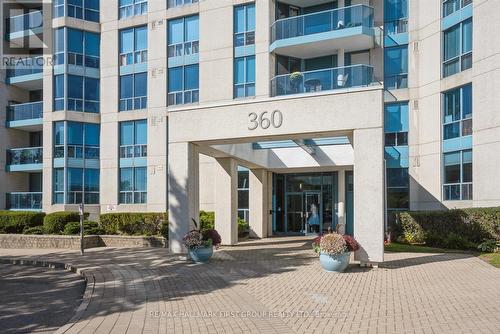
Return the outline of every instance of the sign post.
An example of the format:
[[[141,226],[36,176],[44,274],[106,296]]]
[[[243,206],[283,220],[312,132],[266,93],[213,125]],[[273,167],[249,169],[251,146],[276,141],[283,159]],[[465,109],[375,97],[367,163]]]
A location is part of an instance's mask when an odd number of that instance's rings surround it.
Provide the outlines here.
[[[84,205],[82,202],[79,206],[80,224],[80,250],[82,257],[84,254],[84,212]]]

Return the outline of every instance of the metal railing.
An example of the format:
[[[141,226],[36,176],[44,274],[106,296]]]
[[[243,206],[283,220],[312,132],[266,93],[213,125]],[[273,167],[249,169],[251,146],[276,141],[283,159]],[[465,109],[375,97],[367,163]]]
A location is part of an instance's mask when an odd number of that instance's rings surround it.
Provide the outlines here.
[[[43,26],[43,12],[39,10],[33,11],[29,13],[11,17],[8,20],[9,33],[13,33],[32,29],[39,28]]]
[[[472,0],[448,0],[443,2],[443,17],[445,17],[451,14],[472,3]]]
[[[11,193],[7,193],[6,202],[6,208],[10,210],[42,210],[42,192],[13,192]]]
[[[188,104],[193,103],[197,103],[199,100],[199,91],[200,90],[196,89],[194,90],[190,90],[175,92],[168,93],[168,105]]]
[[[408,18],[399,18],[401,19],[390,21],[384,22],[384,34],[386,35],[390,35],[402,33],[406,33],[408,30]]]
[[[67,194],[67,203],[65,204],[78,204],[82,203],[83,191],[68,191]],[[93,191],[85,191],[85,204],[99,204],[99,192]]]
[[[121,111],[138,110],[147,108],[147,96],[139,96],[141,97],[136,97],[130,98],[120,99],[119,104],[119,110]]]
[[[7,121],[15,121],[35,119],[39,119],[43,118],[43,102],[34,102],[28,103],[18,104],[7,106]]]
[[[271,28],[271,42],[278,40],[331,31],[360,26],[373,27],[374,21],[374,11],[372,7],[364,5],[355,5],[347,7],[313,13],[304,15],[286,18],[275,21]]]
[[[466,183],[462,183],[444,184],[443,187],[443,192],[444,200],[472,200],[473,196],[473,185],[470,181]]]
[[[120,158],[126,158],[143,157],[147,157],[147,145],[122,145],[124,146],[120,146]]]
[[[122,204],[135,204],[146,203],[147,201],[147,191],[120,191],[119,198],[119,202]]]
[[[302,72],[295,72],[290,74],[278,75],[271,80],[271,90],[272,96],[278,96],[314,92],[342,89],[346,88],[368,86],[373,82],[373,67],[368,65],[359,64],[350,66],[333,68],[321,70]]]
[[[194,40],[196,41],[189,41],[181,43],[174,44],[168,45],[168,58],[174,57],[178,57],[180,56],[198,54],[199,52],[199,40]]]
[[[83,158],[88,159],[99,159],[100,155],[100,148],[95,146],[70,145],[67,145],[67,152],[68,158],[83,159]],[[65,154],[64,145],[54,145],[54,158],[64,158]]]
[[[37,164],[41,164],[43,161],[43,147],[30,147],[32,148],[27,148],[9,149],[7,152],[7,165],[16,165]]]

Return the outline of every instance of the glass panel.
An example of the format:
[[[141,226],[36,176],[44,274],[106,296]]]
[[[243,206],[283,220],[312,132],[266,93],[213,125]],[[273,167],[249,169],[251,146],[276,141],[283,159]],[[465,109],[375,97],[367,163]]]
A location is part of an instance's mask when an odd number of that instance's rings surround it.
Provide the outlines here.
[[[298,233],[303,231],[303,198],[302,194],[291,194],[287,196],[287,232]]]
[[[132,191],[133,189],[134,182],[133,181],[133,168],[120,168],[120,191]]]
[[[180,19],[172,20],[168,21],[168,43],[169,45],[183,42],[184,34],[184,23],[182,18]]]
[[[147,143],[147,120],[140,120],[142,121],[137,121],[135,122],[136,128],[136,139],[135,144],[144,145],[148,144]]]
[[[169,92],[182,91],[183,89],[183,68],[181,67],[176,67],[174,68],[169,68],[168,71],[168,90]]]
[[[198,16],[192,16],[190,17],[186,17],[185,20],[185,37],[184,41],[192,41],[199,40],[199,23]]]
[[[198,64],[194,65],[190,65],[185,67],[185,89],[188,90],[194,89],[198,89],[199,83]]]
[[[320,231],[320,194],[310,194],[306,193],[305,197],[306,205],[306,233],[319,233]]]
[[[147,178],[146,167],[137,167],[139,168],[135,168],[135,191],[146,191],[147,189]]]
[[[68,132],[67,137],[67,141],[68,145],[83,145],[83,123],[73,122],[68,122],[67,125],[67,130]]]
[[[120,125],[120,145],[133,145],[134,143],[134,122],[121,122]]]
[[[147,26],[145,26],[141,27],[135,28],[135,50],[146,50],[147,48]]]
[[[444,32],[444,59],[445,61],[455,57],[460,54],[460,25],[458,25]]]
[[[468,20],[464,22],[463,21],[462,30],[462,53],[466,53],[472,51],[472,38],[473,34],[472,29],[472,20]]]
[[[135,97],[146,96],[147,96],[147,73],[145,72],[146,73],[141,73],[135,74],[135,85],[134,89],[135,93]]]

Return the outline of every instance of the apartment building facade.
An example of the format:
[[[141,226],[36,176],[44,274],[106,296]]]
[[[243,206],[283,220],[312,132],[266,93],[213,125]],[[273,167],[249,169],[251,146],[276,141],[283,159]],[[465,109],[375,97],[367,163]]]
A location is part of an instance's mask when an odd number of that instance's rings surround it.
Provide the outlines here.
[[[181,239],[200,209],[216,212],[216,225],[226,245],[238,243],[237,218],[246,219],[253,237],[314,234],[337,228],[356,237],[364,248],[356,255],[362,262],[382,262],[384,231],[395,210],[427,210],[500,205],[500,182],[497,163],[500,158],[500,70],[500,44],[494,42],[500,27],[500,5],[493,0],[310,0],[207,0],[203,1],[183,0],[59,0],[55,1],[11,1],[3,33],[6,44],[19,46],[30,60],[9,65],[0,83],[0,158],[0,207],[12,210],[74,211],[82,201],[91,214],[110,212],[146,212],[169,211],[171,251],[182,252]],[[39,36],[51,41],[49,48],[35,43]]]

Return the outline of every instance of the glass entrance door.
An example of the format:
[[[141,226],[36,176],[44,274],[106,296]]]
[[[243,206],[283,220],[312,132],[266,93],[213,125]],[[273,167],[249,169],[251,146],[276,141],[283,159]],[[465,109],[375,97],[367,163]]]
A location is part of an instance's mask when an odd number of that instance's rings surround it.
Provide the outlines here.
[[[305,204],[304,206],[306,210],[305,215],[306,221],[305,228],[305,234],[313,234],[321,232],[321,203],[320,196],[321,198],[320,192],[306,192],[304,198]]]
[[[303,196],[300,192],[300,194],[287,194],[287,211],[286,215],[287,217],[286,228],[286,232],[293,234],[297,233],[298,234],[303,232],[304,228],[304,213],[303,200]]]

